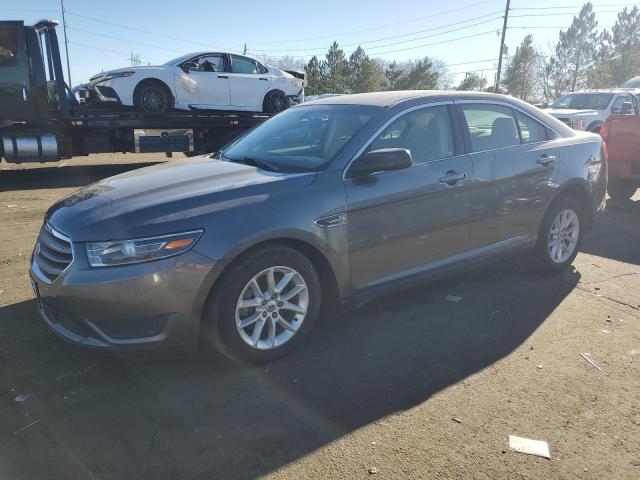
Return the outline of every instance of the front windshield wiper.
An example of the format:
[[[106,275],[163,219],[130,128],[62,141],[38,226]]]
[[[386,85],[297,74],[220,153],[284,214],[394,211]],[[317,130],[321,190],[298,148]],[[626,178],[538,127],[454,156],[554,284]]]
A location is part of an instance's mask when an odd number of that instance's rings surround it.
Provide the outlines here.
[[[282,169],[270,163],[263,160],[258,159],[245,156],[241,158],[235,159],[230,158],[221,156],[220,158],[226,159],[228,161],[235,163],[240,163],[252,166],[266,170],[276,172],[278,172]]]

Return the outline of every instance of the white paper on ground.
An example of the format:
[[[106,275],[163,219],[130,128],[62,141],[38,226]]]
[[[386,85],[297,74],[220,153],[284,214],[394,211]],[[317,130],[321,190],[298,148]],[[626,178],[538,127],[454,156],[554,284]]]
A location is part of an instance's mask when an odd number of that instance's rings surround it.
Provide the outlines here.
[[[517,452],[538,456],[550,459],[550,454],[548,445],[546,441],[534,440],[516,436],[509,435],[509,448]]]

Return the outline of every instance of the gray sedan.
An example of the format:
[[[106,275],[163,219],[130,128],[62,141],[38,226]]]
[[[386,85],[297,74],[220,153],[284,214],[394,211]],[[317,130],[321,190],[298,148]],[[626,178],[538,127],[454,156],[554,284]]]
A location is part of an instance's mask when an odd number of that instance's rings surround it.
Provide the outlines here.
[[[126,173],[93,184],[56,203],[48,211],[33,254],[30,271],[41,315],[53,330],[71,342],[106,349],[191,344],[203,339],[237,358],[266,362],[285,354],[309,336],[323,306],[353,307],[381,294],[513,254],[528,254],[535,269],[556,273],[571,265],[593,220],[604,207],[607,178],[606,151],[599,136],[573,130],[539,110],[513,98],[490,94],[410,91],[363,94],[329,98],[297,106],[266,121],[210,157],[167,163]]]

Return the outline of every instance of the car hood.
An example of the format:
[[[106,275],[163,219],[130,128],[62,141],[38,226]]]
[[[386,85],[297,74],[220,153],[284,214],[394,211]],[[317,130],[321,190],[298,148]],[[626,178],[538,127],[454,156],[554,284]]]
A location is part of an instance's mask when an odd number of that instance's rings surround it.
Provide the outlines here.
[[[56,203],[47,212],[46,221],[57,230],[68,236],[74,241],[97,241],[144,237],[201,228],[218,212],[244,208],[266,201],[270,197],[292,193],[307,186],[315,178],[315,173],[283,173],[271,172],[246,165],[211,159],[207,156],[165,163],[132,171],[103,180],[81,189]]]
[[[90,78],[88,84],[92,85],[98,82],[105,77],[113,73],[126,72],[135,71],[133,72],[142,71],[150,71],[165,70],[167,67],[159,66],[140,66],[138,67],[132,67],[116,69],[103,72],[95,75]]]
[[[596,116],[600,114],[597,110],[583,109],[559,109],[549,108],[544,110],[545,112],[556,117],[564,117],[587,116]]]

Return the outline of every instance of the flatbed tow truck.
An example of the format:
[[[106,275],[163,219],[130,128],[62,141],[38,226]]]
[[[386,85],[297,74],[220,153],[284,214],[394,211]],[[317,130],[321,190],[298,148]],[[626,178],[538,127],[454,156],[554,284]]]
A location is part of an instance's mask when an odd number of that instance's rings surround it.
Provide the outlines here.
[[[240,134],[269,118],[269,114],[241,112],[197,110],[156,115],[139,113],[132,111],[108,111],[89,104],[81,104],[71,92],[64,80],[56,27],[58,22],[43,20],[32,26],[25,25],[23,21],[0,21],[0,155],[6,162],[50,162],[97,153],[137,153],[160,152],[170,156],[174,152],[183,152],[189,155],[202,154],[215,151]]]

